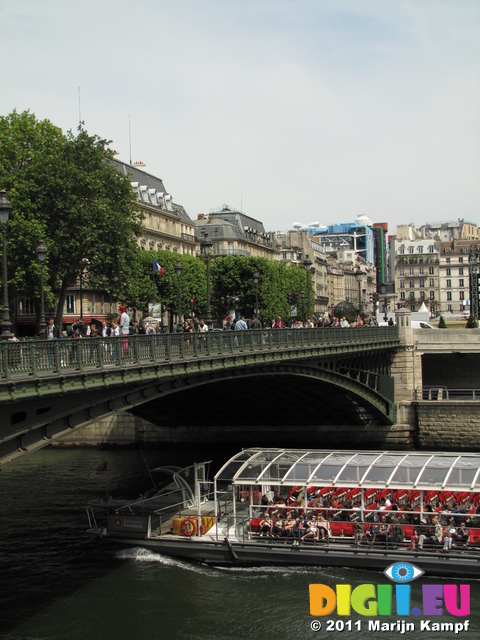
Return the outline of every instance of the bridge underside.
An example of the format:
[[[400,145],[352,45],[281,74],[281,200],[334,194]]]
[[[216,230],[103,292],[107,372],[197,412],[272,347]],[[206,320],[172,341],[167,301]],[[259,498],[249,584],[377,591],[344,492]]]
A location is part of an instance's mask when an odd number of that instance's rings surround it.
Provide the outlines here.
[[[129,410],[158,426],[178,427],[192,425],[216,426],[231,425],[254,427],[312,425],[344,425],[391,424],[395,422],[392,381],[387,374],[356,370],[356,362],[336,361],[320,359],[316,361],[261,364],[254,363],[240,367],[193,372],[177,369],[176,375],[166,380],[157,379],[139,380],[135,376],[125,377],[123,383],[113,386],[62,395],[53,395],[23,401],[20,405],[5,406],[3,436],[0,446],[0,464],[50,443],[53,439],[60,438],[78,427],[120,410]]]
[[[143,418],[155,425],[172,427],[194,425],[204,427],[216,427],[253,425],[257,427],[312,425],[362,425],[378,418],[377,412],[368,409],[354,395],[346,394],[345,389],[313,378],[290,374],[276,375],[272,374],[216,382],[168,395],[136,406],[129,411],[135,415]]]

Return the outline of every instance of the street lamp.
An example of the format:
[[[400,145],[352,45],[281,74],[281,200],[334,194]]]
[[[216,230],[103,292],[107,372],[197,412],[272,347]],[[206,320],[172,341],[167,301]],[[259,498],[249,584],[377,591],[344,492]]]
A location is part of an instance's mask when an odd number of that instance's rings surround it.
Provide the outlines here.
[[[361,297],[361,285],[363,278],[363,274],[361,270],[359,270],[355,272],[355,276],[358,283],[358,308],[360,314],[362,310]]]
[[[212,330],[213,325],[211,313],[210,302],[210,284],[209,269],[210,253],[214,243],[210,240],[208,240],[208,234],[204,233],[204,239],[200,243],[201,253],[205,256],[206,260],[207,278],[207,304],[206,315],[205,320],[209,331]]]
[[[258,295],[258,287],[260,279],[259,273],[256,270],[253,274],[253,281],[255,285],[255,297],[256,301],[255,310],[255,314],[258,318],[259,314]]]
[[[183,268],[180,259],[178,259],[174,269],[176,273],[178,281],[178,325],[181,326],[181,298],[180,281]]]
[[[307,311],[307,317],[311,316],[310,315],[310,276],[312,264],[312,262],[309,258],[309,257],[308,253],[303,261],[303,265],[307,273],[307,306],[308,304]]]
[[[10,213],[12,209],[12,205],[6,197],[6,190],[0,190],[0,222],[2,227],[3,243],[3,309],[2,332],[0,339],[8,340],[12,338],[11,329],[12,325],[10,319],[10,314],[8,300],[8,286],[7,263],[7,250],[6,245],[7,225]]]
[[[46,327],[44,305],[44,266],[47,254],[47,250],[43,243],[42,239],[37,247],[36,252],[37,258],[40,263],[41,267],[41,291],[40,316],[39,335],[42,337],[46,337],[45,333]]]

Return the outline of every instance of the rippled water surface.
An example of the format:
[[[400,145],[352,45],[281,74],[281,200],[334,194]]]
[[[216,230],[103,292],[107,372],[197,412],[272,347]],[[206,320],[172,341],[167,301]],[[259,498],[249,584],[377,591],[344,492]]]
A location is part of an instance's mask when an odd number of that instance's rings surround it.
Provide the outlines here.
[[[91,540],[84,534],[87,524],[84,507],[89,498],[103,496],[108,491],[114,495],[135,497],[149,486],[149,478],[139,451],[104,452],[88,449],[47,449],[13,463],[0,473],[1,504],[0,555],[0,636],[10,639],[68,640],[103,639],[134,640],[164,638],[203,639],[240,638],[366,638],[371,636],[365,619],[361,620],[361,629],[328,632],[325,626],[317,633],[311,630],[312,617],[309,612],[309,583],[324,583],[333,586],[338,582],[352,584],[386,582],[382,574],[349,570],[302,568],[222,569],[180,562],[139,548],[125,549]],[[419,619],[414,619],[416,632],[404,634],[412,638],[480,638],[480,582],[470,580],[472,609],[469,631],[458,634],[419,632]],[[208,452],[147,452],[149,465],[186,464],[208,458]],[[412,607],[420,604],[420,583],[412,583]],[[374,633],[374,637],[401,637],[399,631]],[[99,473],[96,467],[108,460],[107,473]],[[220,464],[230,453],[216,454]],[[450,616],[441,616],[440,621],[456,621]],[[360,619],[352,616],[352,623]]]

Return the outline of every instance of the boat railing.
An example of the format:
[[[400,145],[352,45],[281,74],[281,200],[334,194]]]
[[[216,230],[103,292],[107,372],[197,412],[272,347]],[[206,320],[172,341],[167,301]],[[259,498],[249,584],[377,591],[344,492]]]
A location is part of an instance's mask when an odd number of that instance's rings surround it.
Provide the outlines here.
[[[146,498],[142,496],[138,499],[128,504],[119,506],[116,511],[120,513],[125,510],[129,510],[132,514],[140,507],[147,507],[155,501],[170,499],[170,497],[177,494],[182,494],[177,503],[171,503],[159,509],[160,510],[164,509],[175,508],[179,505],[185,505],[185,493],[184,488],[178,488],[171,491],[165,492],[158,495],[153,495]]]

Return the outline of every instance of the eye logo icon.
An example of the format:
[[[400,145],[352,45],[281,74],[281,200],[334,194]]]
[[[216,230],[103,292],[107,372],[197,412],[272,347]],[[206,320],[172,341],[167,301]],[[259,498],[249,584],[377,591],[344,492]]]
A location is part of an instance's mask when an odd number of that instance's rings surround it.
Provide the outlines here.
[[[400,583],[407,583],[412,581],[424,574],[424,571],[411,564],[402,562],[398,562],[391,565],[384,570],[386,577],[395,582]]]

